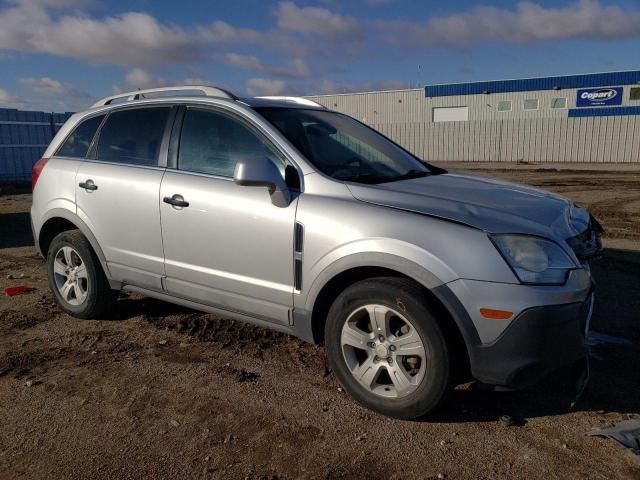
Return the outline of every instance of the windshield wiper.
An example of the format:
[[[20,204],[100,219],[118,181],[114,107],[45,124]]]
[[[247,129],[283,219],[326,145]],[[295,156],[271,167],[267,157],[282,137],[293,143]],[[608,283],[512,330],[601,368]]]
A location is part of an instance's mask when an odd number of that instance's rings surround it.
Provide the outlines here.
[[[383,180],[384,182],[388,182],[418,178],[424,177],[432,174],[428,171],[412,169],[403,174]]]

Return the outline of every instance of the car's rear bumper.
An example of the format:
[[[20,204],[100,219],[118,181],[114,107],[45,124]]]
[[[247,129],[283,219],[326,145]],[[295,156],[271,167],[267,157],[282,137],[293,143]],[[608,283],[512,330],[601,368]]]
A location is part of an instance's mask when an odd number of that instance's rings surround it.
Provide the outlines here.
[[[30,223],[32,234],[34,241],[34,245],[37,251],[41,256],[43,252],[41,252],[39,243],[34,224],[32,215],[30,215]]]
[[[529,308],[518,315],[498,338],[490,344],[481,344],[471,349],[470,354],[472,375],[480,382],[491,385],[514,389],[523,388],[535,383],[548,374],[564,366],[572,365],[584,358],[587,353],[585,342],[585,327],[591,311],[592,296],[590,294],[584,302]]]

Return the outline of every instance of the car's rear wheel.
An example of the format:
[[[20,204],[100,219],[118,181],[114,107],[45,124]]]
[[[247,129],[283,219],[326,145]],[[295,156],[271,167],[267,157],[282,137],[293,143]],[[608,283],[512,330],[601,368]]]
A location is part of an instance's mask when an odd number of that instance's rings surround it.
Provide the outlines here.
[[[339,295],[330,309],[325,330],[325,341],[329,362],[338,379],[348,393],[365,406],[391,417],[409,419],[422,416],[436,408],[447,392],[451,379],[449,352],[445,337],[420,287],[409,279],[383,277],[366,280],[352,285]]]
[[[87,239],[79,230],[61,232],[51,242],[47,256],[47,267],[50,288],[60,308],[74,317],[85,319],[97,318],[103,315],[112,305],[115,299],[115,293],[110,288],[99,261]]]

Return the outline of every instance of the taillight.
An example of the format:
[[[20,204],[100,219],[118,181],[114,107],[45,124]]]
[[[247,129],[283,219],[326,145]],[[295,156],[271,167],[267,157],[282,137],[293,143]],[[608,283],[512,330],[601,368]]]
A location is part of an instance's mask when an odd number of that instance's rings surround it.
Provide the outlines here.
[[[33,167],[32,174],[32,193],[34,190],[37,182],[40,175],[48,160],[48,158],[41,158],[41,159],[37,161]]]

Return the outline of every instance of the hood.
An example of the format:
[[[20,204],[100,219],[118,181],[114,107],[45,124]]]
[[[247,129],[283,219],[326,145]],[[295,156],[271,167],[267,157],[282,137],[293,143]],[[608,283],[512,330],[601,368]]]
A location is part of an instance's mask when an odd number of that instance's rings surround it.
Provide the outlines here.
[[[588,212],[561,196],[536,188],[466,173],[447,173],[408,180],[373,185],[349,183],[348,187],[355,198],[361,201],[437,217],[465,224],[492,233],[516,233],[531,234],[565,239],[576,235],[587,227],[589,219]]]

